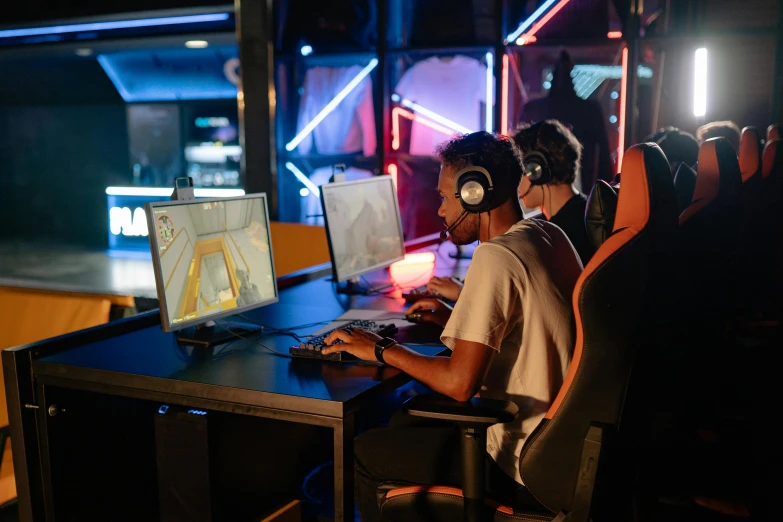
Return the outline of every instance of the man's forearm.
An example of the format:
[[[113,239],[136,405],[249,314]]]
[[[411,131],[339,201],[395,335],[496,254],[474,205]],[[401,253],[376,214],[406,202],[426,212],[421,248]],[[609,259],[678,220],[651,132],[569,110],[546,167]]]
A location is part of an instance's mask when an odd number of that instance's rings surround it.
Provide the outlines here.
[[[390,365],[398,368],[435,391],[460,401],[467,401],[475,394],[472,383],[461,377],[453,370],[450,357],[441,356],[425,356],[417,353],[401,345],[397,344],[387,349],[384,353],[384,360]]]

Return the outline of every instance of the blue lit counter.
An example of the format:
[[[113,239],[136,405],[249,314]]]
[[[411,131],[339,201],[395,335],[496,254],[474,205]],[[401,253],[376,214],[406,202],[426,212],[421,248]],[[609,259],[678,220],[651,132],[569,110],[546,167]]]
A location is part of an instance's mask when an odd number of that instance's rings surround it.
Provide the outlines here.
[[[109,228],[108,233],[109,254],[115,256],[137,257],[141,256],[150,257],[150,250],[148,237],[148,229],[144,207],[145,203],[169,200],[173,189],[169,188],[135,187],[106,187],[106,193]],[[194,193],[196,198],[234,197],[244,195],[245,191],[241,189],[195,188]]]

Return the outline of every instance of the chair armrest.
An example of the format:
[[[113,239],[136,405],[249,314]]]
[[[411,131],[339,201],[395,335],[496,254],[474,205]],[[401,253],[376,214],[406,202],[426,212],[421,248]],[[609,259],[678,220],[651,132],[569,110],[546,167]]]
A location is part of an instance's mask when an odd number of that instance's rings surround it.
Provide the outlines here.
[[[438,394],[427,394],[413,397],[404,403],[403,411],[412,416],[436,419],[454,423],[462,427],[487,427],[491,425],[512,422],[518,414],[518,407],[514,402],[481,398],[474,398],[466,402],[460,402]]]

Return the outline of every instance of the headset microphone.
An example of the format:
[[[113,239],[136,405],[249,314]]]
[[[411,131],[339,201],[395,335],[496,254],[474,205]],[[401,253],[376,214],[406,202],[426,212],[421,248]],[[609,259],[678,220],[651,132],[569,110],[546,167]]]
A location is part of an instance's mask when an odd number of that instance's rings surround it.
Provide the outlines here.
[[[454,222],[450,225],[448,225],[446,229],[440,232],[440,240],[443,241],[447,240],[452,231],[462,222],[467,215],[467,210],[463,210],[462,212]]]

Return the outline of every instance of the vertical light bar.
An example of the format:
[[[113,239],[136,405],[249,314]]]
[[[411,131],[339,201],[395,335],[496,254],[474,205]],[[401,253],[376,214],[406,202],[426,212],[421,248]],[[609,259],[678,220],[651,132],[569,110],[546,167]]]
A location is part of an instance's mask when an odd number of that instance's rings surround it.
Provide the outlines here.
[[[501,110],[501,125],[500,129],[503,136],[509,134],[508,124],[509,92],[509,59],[508,54],[504,53],[502,59],[502,73]]]
[[[694,99],[693,112],[695,117],[702,117],[706,115],[707,97],[707,48],[700,48],[695,51],[694,76]]]
[[[312,119],[302,130],[299,134],[285,146],[286,150],[293,151],[304,138],[315,129],[315,127],[321,123],[345,98],[353,89],[357,87],[366,76],[378,65],[378,58],[373,58],[365,68],[361,71]]]
[[[493,129],[493,117],[492,119],[493,111],[493,79],[494,57],[492,52],[486,52],[486,59],[487,66],[486,77],[486,94],[485,127],[485,131],[492,133]]]
[[[626,117],[627,90],[628,74],[628,48],[624,47],[622,51],[621,81],[620,96],[620,105],[619,124],[618,128],[619,136],[617,162],[617,171],[621,173],[623,154],[624,156]]]
[[[315,196],[320,197],[320,192],[317,186],[300,170],[291,162],[286,162],[285,167],[291,171],[297,179],[307,187]]]

